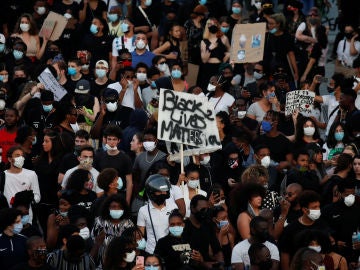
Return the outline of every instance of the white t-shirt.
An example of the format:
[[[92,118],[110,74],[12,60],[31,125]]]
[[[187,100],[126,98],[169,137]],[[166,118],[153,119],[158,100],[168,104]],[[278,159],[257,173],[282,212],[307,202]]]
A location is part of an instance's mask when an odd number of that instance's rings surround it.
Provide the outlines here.
[[[327,106],[328,110],[327,114],[328,118],[330,116],[331,112],[332,114],[327,123],[326,132],[325,134],[328,135],[329,131],[329,130],[335,119],[336,118],[338,109],[335,112],[335,108],[339,106],[339,102],[336,100],[335,96],[331,95],[323,95],[322,97],[324,106]],[[334,113],[332,113],[333,112],[334,110]]]
[[[233,251],[232,249],[231,262],[233,264],[237,264],[241,263],[244,264],[244,269],[249,269],[246,267],[250,267],[250,259],[248,253],[248,251],[251,245],[248,240],[249,239],[245,239],[234,246]],[[280,261],[279,252],[277,246],[266,240],[263,244],[269,249],[272,261],[273,260]]]
[[[5,172],[5,180],[4,191],[3,193],[7,200],[10,206],[10,201],[12,197],[14,197],[16,193],[26,190],[32,190],[34,194],[34,199],[36,203],[40,202],[41,197],[40,192],[37,174],[34,171],[22,168],[21,172],[17,174],[11,173],[7,170]]]
[[[360,48],[360,43],[359,41],[355,41],[354,46],[358,53],[355,55],[350,55],[350,42],[346,40],[345,47],[344,49],[344,44],[345,40],[343,39],[338,43],[337,52],[337,58],[342,64],[343,65],[348,67],[352,67],[353,63],[354,60],[359,56]]]
[[[134,102],[134,95],[133,84],[132,84],[128,86],[125,91],[126,91],[123,97],[122,104],[121,104],[122,106],[130,108],[135,109]],[[109,86],[107,87],[115,90],[120,94],[121,91],[123,91],[121,84],[118,82],[115,83],[107,85]],[[137,89],[137,91],[140,98],[141,98],[141,91],[139,86]]]
[[[99,174],[99,173],[96,169],[92,167],[90,170],[91,177],[92,183],[93,181],[93,186],[92,190],[96,193],[101,193],[104,191],[98,186],[97,182],[97,178]],[[66,172],[63,178],[62,185],[61,183],[62,188],[65,188],[67,184],[69,176],[76,170],[80,168],[77,166],[66,171]]]
[[[188,218],[189,218],[191,213],[190,208],[190,203],[191,201],[189,197],[189,191],[186,183],[182,189],[180,186],[180,188],[182,192],[185,203],[186,208],[186,212],[185,217]],[[203,191],[205,190],[197,189],[197,193],[198,195],[202,195],[206,197],[207,196],[207,192]]]
[[[306,23],[304,22],[302,22],[298,27],[296,31],[297,32],[301,32],[301,33],[305,31],[306,27]],[[310,29],[312,37],[315,38],[316,38],[316,32],[315,34],[316,28],[314,27],[312,25]]]
[[[145,251],[153,255],[155,249],[156,243],[159,239],[165,237],[169,232],[168,228],[169,226],[168,218],[172,210],[177,208],[176,204],[169,204],[167,199],[166,206],[160,210],[154,207],[152,203],[147,204],[143,206],[139,209],[137,221],[137,226],[145,227],[147,236],[146,246]],[[149,210],[151,214],[151,220],[149,214]],[[154,230],[156,234],[154,235]],[[156,235],[156,241],[155,236]]]
[[[112,56],[117,57],[119,56],[118,51],[119,51],[123,48],[122,43],[122,39],[121,37],[117,37],[116,39],[115,37],[112,43]],[[130,38],[126,38],[124,35],[124,42],[125,48],[129,50],[130,53],[134,51],[136,49],[135,44],[135,34],[134,36]]]
[[[235,101],[234,97],[228,93],[225,92],[223,96],[215,98],[216,97],[211,97],[209,101],[214,104],[214,108],[215,114],[221,111],[224,111],[229,114],[229,109]]]

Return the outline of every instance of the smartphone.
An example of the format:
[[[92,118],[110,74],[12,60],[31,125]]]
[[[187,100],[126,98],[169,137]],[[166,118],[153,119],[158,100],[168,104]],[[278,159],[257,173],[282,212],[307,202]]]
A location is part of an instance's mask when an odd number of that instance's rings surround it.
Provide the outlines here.
[[[320,81],[323,83],[327,83],[328,82],[328,78],[324,77],[321,77]]]
[[[136,259],[136,265],[142,265],[140,266],[144,267],[144,256],[137,256]]]

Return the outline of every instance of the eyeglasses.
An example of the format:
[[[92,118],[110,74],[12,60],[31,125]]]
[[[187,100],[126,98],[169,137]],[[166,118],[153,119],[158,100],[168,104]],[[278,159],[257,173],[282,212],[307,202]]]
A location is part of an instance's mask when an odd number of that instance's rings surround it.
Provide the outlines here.
[[[159,62],[158,65],[161,65],[166,63],[166,61],[162,61],[164,62]]]
[[[109,103],[113,103],[118,101],[116,100],[105,100],[104,103],[108,104]]]

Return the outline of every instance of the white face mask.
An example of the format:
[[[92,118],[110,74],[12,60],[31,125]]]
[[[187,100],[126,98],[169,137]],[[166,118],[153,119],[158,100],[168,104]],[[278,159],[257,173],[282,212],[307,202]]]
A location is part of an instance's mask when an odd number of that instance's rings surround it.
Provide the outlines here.
[[[78,124],[79,123],[71,124],[70,122],[70,125],[74,132],[76,132],[80,130],[80,128]]]
[[[147,74],[145,73],[136,73],[136,76],[139,81],[142,82],[146,81],[147,77]]]
[[[199,187],[200,183],[199,179],[195,179],[197,180],[188,180],[187,184],[189,188],[195,189]]]
[[[254,71],[253,75],[256,80],[258,80],[262,78],[263,76],[263,74],[259,73],[255,71]]]
[[[314,221],[320,218],[321,214],[321,210],[319,208],[318,210],[314,209],[309,209],[309,212],[308,217],[312,220]]]
[[[117,106],[117,102],[108,102],[110,103],[106,103],[106,107],[109,112],[113,112],[117,110],[118,104]]]
[[[79,235],[85,240],[89,239],[90,235],[90,231],[88,227],[83,227],[85,228],[80,229]]]
[[[270,156],[266,156],[262,158],[261,161],[261,165],[265,167],[266,168],[268,168],[270,166],[271,160]]]
[[[217,87],[212,84],[210,82],[207,87],[207,89],[210,93],[211,92],[215,91],[216,88]]]
[[[27,23],[21,23],[20,25],[20,29],[24,32],[28,32],[30,28],[30,25]]]
[[[44,7],[39,7],[37,8],[37,12],[40,16],[41,15],[45,14],[46,10],[46,8]]]
[[[71,17],[72,19],[72,15],[70,13],[66,13],[65,12],[64,17],[69,20]]]
[[[309,246],[307,247],[317,252],[318,253],[322,252],[321,251],[321,246]]]
[[[141,50],[145,48],[146,46],[145,42],[143,40],[139,40],[136,44],[136,48]]]
[[[355,203],[355,196],[352,194],[349,195],[344,198],[344,202],[346,206],[350,207],[351,206]]]
[[[81,69],[84,70],[88,70],[89,69],[89,65],[87,64],[85,64],[81,66]]]
[[[158,69],[162,72],[166,72],[168,70],[168,66],[165,62],[164,64],[160,64],[158,65]]]
[[[306,127],[302,130],[304,130],[304,135],[309,136],[313,136],[315,132],[315,127]]]
[[[156,147],[156,146],[155,142],[151,141],[144,141],[143,144],[144,149],[149,152],[152,152]]]
[[[124,257],[125,262],[130,263],[134,261],[136,254],[135,250],[133,250],[133,251],[129,253],[127,251],[125,258]]]
[[[105,146],[106,150],[113,151],[118,150],[117,146],[111,147],[110,145],[106,144]]]
[[[254,6],[258,9],[256,10],[260,10],[261,8],[261,2],[255,2]]]
[[[18,156],[20,157],[15,157],[14,159],[14,163],[13,165],[18,168],[22,168],[24,164],[25,158],[22,156]]]
[[[1,99],[0,100],[0,110],[4,110],[6,105],[6,104],[5,100]]]
[[[200,164],[205,165],[209,163],[210,161],[210,156],[206,156],[202,158],[204,159],[200,161]]]

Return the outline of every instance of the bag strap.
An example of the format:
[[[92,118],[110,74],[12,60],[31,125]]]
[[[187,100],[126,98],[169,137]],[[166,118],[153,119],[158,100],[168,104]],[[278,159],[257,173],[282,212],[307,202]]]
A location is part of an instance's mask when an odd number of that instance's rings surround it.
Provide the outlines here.
[[[6,181],[5,171],[2,171],[0,174],[0,193],[2,194],[4,193],[5,179]]]
[[[139,9],[143,16],[144,16],[150,27],[152,27],[152,24],[147,15],[144,11],[141,6],[138,6]]]
[[[336,106],[330,114],[328,119],[330,119],[333,114],[339,109],[339,105],[337,106]]]
[[[148,206],[148,211],[150,219],[153,232],[154,234],[156,244],[157,243],[157,239],[156,234],[155,232],[153,223],[152,218],[150,211],[150,201],[147,206]]]

